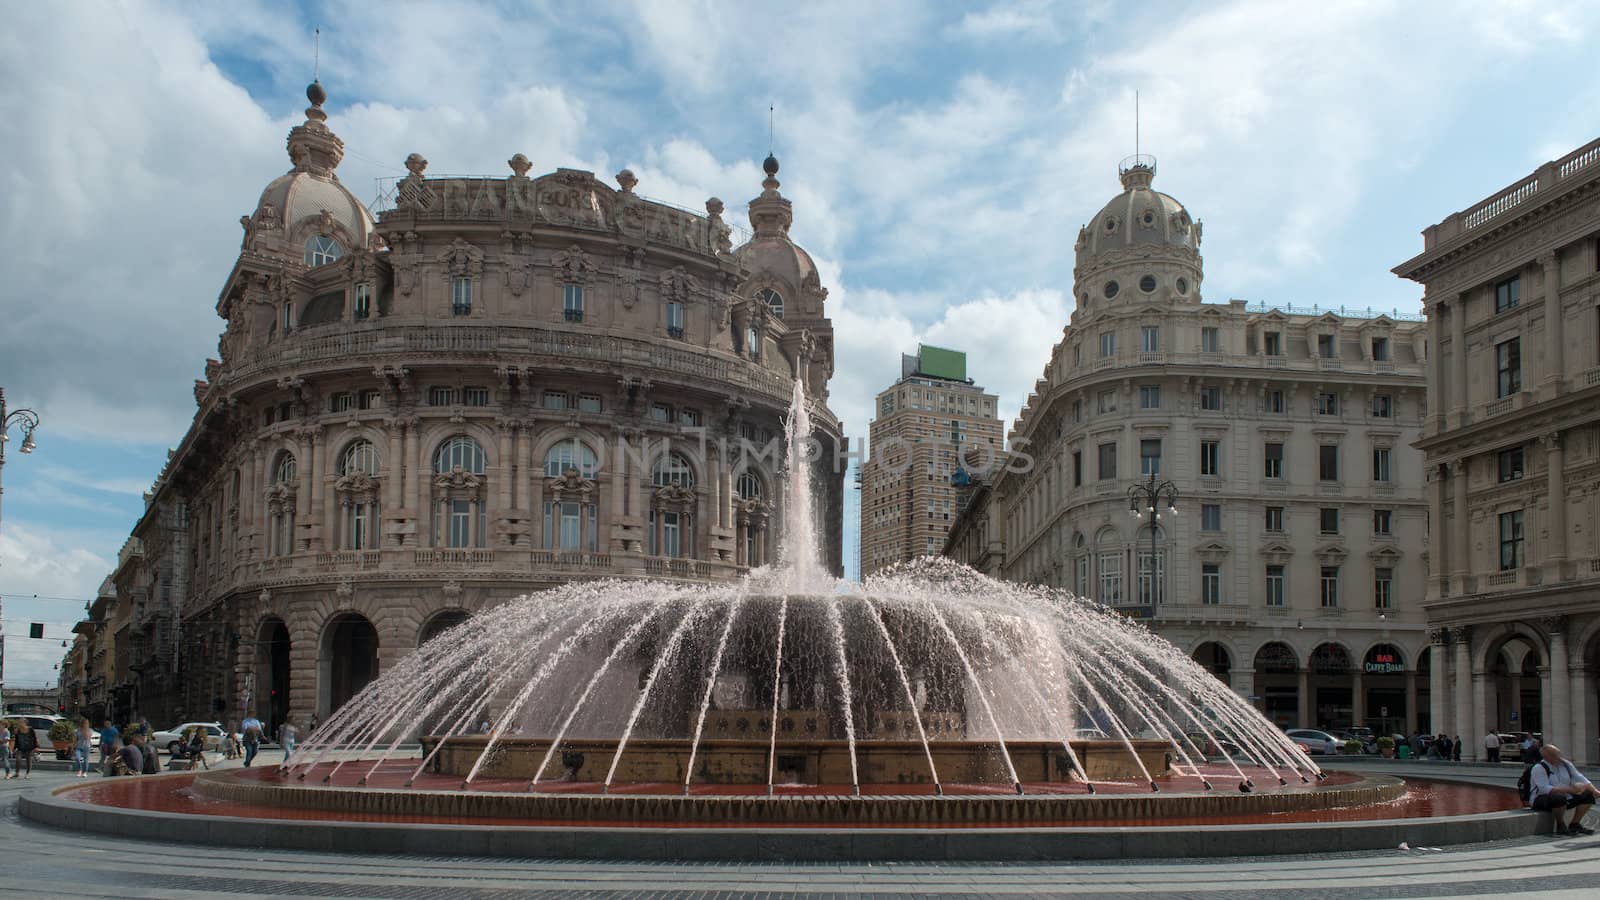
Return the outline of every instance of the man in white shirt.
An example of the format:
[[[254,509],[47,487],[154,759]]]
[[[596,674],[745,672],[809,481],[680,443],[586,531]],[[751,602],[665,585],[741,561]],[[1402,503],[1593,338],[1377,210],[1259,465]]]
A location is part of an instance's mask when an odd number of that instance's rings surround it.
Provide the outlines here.
[[[1487,762],[1496,763],[1500,762],[1500,751],[1501,743],[1499,734],[1495,732],[1491,731],[1484,736],[1483,743]]]
[[[1582,825],[1583,819],[1597,801],[1596,792],[1591,782],[1563,757],[1558,747],[1552,744],[1544,744],[1541,752],[1542,760],[1532,766],[1530,777],[1532,809],[1552,812],[1555,835],[1593,835],[1595,831]],[[1571,824],[1564,824],[1563,815],[1569,809],[1572,813]]]

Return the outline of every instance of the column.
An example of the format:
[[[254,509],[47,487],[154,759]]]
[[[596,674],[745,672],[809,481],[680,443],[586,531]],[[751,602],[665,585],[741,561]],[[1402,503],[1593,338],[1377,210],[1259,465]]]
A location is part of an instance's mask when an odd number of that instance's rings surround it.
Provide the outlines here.
[[[433,509],[431,505],[430,468],[427,449],[422,439],[420,420],[414,418],[408,424],[408,438],[411,452],[408,458],[414,461],[411,467],[411,473],[406,486],[410,493],[408,504],[415,512],[417,543],[419,547],[433,546]]]
[[[293,544],[291,552],[300,547],[302,534],[309,535],[312,525],[312,491],[315,450],[314,437],[308,428],[302,432],[299,448],[298,471],[300,483],[296,493],[295,532],[291,537]]]
[[[526,422],[520,426],[517,440],[519,465],[516,477],[517,481],[514,493],[517,508],[521,510],[525,519],[532,519],[537,512],[531,501],[530,491],[533,484],[539,480],[543,473],[535,467],[534,453],[533,449],[534,437],[532,430]],[[603,452],[597,454],[597,462],[604,466]]]
[[[1468,394],[1467,359],[1464,329],[1468,295],[1463,291],[1451,305],[1451,340],[1452,384],[1449,389],[1450,398],[1450,424],[1456,428],[1466,424]]]
[[[1473,691],[1469,644],[1470,638],[1467,629],[1461,629],[1452,634],[1454,662],[1454,714],[1449,722],[1437,723],[1432,726],[1435,733],[1452,733],[1459,732],[1464,735],[1477,731],[1472,715]],[[1479,703],[1481,709],[1481,697]]]
[[[317,521],[320,523],[316,539],[316,549],[333,550],[339,548],[337,522],[338,504],[329,497],[330,491],[329,476],[331,460],[324,458],[328,452],[327,441],[322,440],[319,433],[315,455],[317,463],[315,476],[313,480],[313,498],[317,513]]]
[[[1458,595],[1469,593],[1468,580],[1472,570],[1470,554],[1470,538],[1471,518],[1468,507],[1468,490],[1469,468],[1467,458],[1462,458],[1450,462],[1450,471],[1454,497],[1454,509],[1451,518],[1451,536],[1453,540],[1451,560],[1453,588],[1452,593]]]
[[[1569,752],[1569,758],[1581,763],[1593,765],[1600,761],[1600,747],[1597,743],[1596,700],[1589,670],[1584,666],[1581,657],[1569,669],[1572,703],[1572,722]]]
[[[1429,516],[1430,532],[1428,536],[1428,582],[1425,590],[1429,597],[1438,597],[1446,593],[1446,583],[1449,570],[1446,566],[1447,547],[1444,537],[1446,531],[1443,513],[1446,487],[1443,469],[1439,465],[1430,464],[1425,468],[1429,486]]]
[[[1553,725],[1555,718],[1553,707],[1553,687],[1550,667],[1547,665],[1538,667],[1538,675],[1541,687],[1541,716],[1540,729],[1547,739],[1553,740]]]
[[[1522,708],[1522,675],[1520,669],[1509,674],[1509,701],[1506,707],[1508,714],[1503,721],[1511,723],[1510,730],[1517,731],[1522,730],[1526,721],[1525,712]],[[1515,721],[1510,718],[1509,712],[1516,712]],[[1494,725],[1498,728],[1501,723],[1497,721]]]
[[[1545,741],[1566,746],[1572,733],[1571,724],[1573,717],[1566,627],[1568,622],[1565,617],[1557,617],[1550,622],[1550,698],[1551,716],[1544,724]]]
[[[1452,735],[1459,733],[1465,743],[1462,754],[1463,761],[1480,759],[1483,755],[1483,748],[1480,741],[1470,739],[1471,735],[1481,735],[1486,728],[1485,721],[1486,697],[1487,684],[1490,676],[1482,672],[1474,672],[1473,677],[1473,687],[1471,717],[1464,726],[1459,722]]]
[[[1308,669],[1303,668],[1298,671],[1298,707],[1299,727],[1306,728],[1315,728],[1319,723],[1312,721],[1312,708],[1310,694],[1310,674]]]
[[[391,516],[400,509],[402,504],[403,476],[403,450],[404,434],[403,425],[397,420],[390,420],[385,423],[388,436],[387,464],[383,470],[385,474],[383,489],[383,513]]]
[[[1553,251],[1542,255],[1539,259],[1544,271],[1545,329],[1545,347],[1544,376],[1541,380],[1541,392],[1548,398],[1560,393],[1564,375],[1563,339],[1564,317],[1560,295],[1560,272],[1558,255]]]
[[[1352,726],[1359,726],[1365,724],[1367,713],[1365,705],[1366,700],[1362,672],[1358,667],[1353,673],[1351,681],[1352,687]]]
[[[1429,344],[1429,376],[1427,380],[1428,430],[1438,432],[1445,428],[1445,416],[1448,405],[1451,401],[1449,386],[1445,379],[1442,348],[1444,335],[1443,319],[1445,306],[1442,302],[1435,302],[1428,310]]]
[[[1544,566],[1546,584],[1562,580],[1561,573],[1567,554],[1568,535],[1566,510],[1567,502],[1564,480],[1564,451],[1561,432],[1555,431],[1541,436],[1540,441],[1544,448],[1547,471],[1547,483],[1549,519]]]
[[[1414,667],[1409,667],[1404,675],[1405,691],[1405,707],[1404,732],[1408,735],[1417,730],[1418,724],[1418,697],[1416,673]]]
[[[493,535],[492,523],[495,517],[504,518],[509,516],[511,507],[511,491],[512,473],[514,469],[514,426],[510,419],[502,419],[497,422],[497,461],[495,481],[495,516],[489,517],[490,531]],[[498,540],[503,542],[508,537],[502,533]],[[485,541],[486,547],[491,542]]]
[[[1453,714],[1450,673],[1452,662],[1449,640],[1450,634],[1446,629],[1437,629],[1430,633],[1431,642],[1430,659],[1430,730],[1436,733],[1447,726]]]

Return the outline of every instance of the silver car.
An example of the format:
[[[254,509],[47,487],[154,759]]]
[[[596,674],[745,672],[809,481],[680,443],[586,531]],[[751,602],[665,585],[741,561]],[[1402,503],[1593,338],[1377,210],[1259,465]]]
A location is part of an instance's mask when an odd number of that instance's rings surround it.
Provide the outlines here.
[[[159,748],[164,748],[169,754],[185,741],[185,736],[190,729],[196,727],[203,727],[206,733],[205,746],[208,751],[220,750],[224,730],[219,722],[187,722],[168,730],[155,732],[152,736],[152,743]]]
[[[1324,731],[1309,729],[1293,729],[1285,731],[1287,735],[1298,743],[1306,745],[1310,753],[1331,755],[1339,753],[1343,742],[1333,735]]]

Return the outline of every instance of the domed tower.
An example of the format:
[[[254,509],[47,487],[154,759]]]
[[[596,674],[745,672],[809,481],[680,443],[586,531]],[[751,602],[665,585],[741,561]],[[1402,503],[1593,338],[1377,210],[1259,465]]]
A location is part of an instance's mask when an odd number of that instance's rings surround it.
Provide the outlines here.
[[[1156,171],[1156,159],[1145,154],[1126,158],[1118,168],[1124,191],[1105,205],[1081,230],[1077,240],[1074,288],[1078,311],[1114,309],[1123,306],[1150,302],[1199,305],[1202,262],[1199,252],[1201,226],[1175,198],[1151,188]]]

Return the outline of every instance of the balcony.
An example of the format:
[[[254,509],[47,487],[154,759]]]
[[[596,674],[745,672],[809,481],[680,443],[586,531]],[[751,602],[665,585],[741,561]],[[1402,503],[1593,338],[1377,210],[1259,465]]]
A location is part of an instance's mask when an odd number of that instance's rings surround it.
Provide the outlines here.
[[[1317,357],[1317,370],[1327,372],[1340,372],[1344,370],[1343,361],[1337,358],[1321,357]]]
[[[492,550],[481,549],[439,548],[413,551],[413,565],[423,568],[459,566],[488,566],[495,562],[496,553]]]
[[[684,338],[684,328],[680,326],[667,326],[667,333],[669,337],[680,340]]]
[[[1146,351],[1138,353],[1138,365],[1160,365],[1166,363],[1166,353],[1159,351]]]
[[[535,550],[530,552],[529,561],[534,571],[583,571],[610,570],[613,566],[611,554],[577,551]]]
[[[1491,402],[1484,406],[1484,418],[1492,418],[1513,411],[1517,405],[1517,396],[1513,394]]]
[[[664,577],[702,577],[707,573],[701,561],[690,559],[655,557],[645,557],[646,573],[651,576]]]
[[[367,571],[380,569],[381,557],[379,551],[337,551],[317,554],[316,563],[317,569],[321,571]]]
[[[575,323],[580,323],[584,321],[584,311],[580,308],[568,308],[563,311],[564,321]]]

